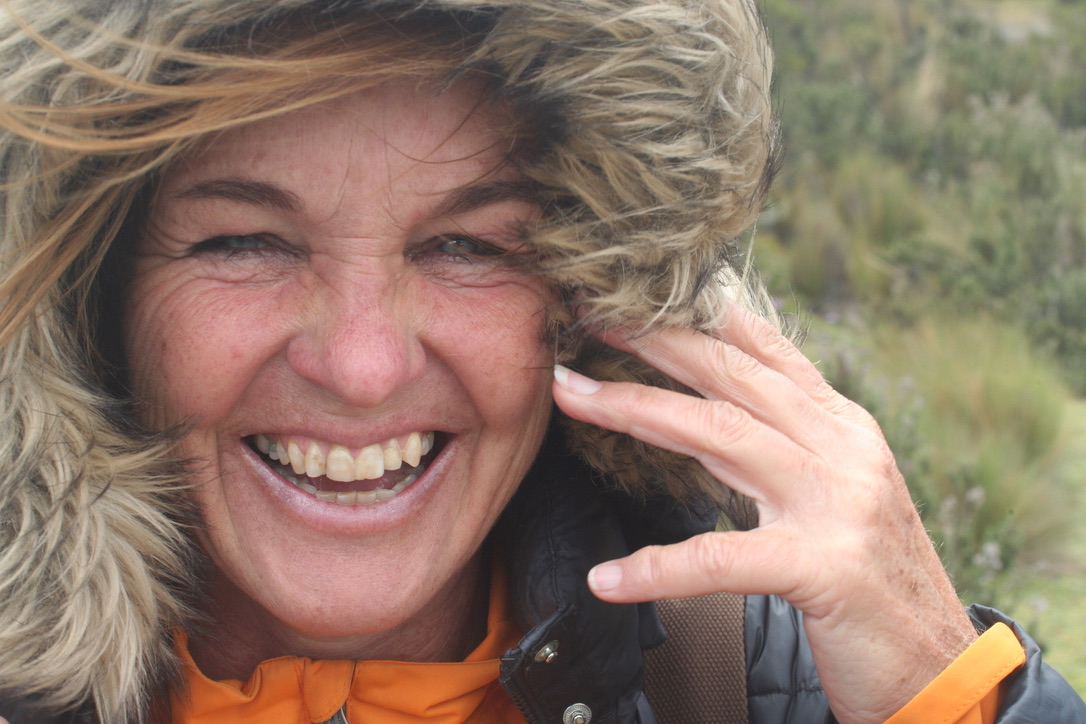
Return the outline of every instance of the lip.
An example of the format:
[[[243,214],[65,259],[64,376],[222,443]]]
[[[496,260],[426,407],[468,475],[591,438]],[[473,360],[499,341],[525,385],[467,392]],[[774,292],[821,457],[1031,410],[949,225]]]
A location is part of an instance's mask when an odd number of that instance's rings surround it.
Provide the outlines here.
[[[248,443],[246,437],[237,440],[238,453],[256,482],[257,494],[264,494],[287,520],[326,534],[338,534],[354,536],[379,533],[401,524],[423,506],[451,465],[456,453],[458,437],[445,434],[440,450],[417,480],[391,500],[367,505],[348,506],[319,500],[278,475]]]

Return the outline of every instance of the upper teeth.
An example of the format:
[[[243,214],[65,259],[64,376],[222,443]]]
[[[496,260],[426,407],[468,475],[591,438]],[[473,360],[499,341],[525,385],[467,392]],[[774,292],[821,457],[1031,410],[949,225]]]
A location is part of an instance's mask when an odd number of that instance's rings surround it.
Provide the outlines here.
[[[358,480],[371,480],[379,478],[388,470],[398,470],[405,462],[410,467],[417,467],[422,457],[434,447],[434,432],[412,432],[404,438],[394,438],[379,444],[373,444],[363,448],[354,456],[346,446],[339,444],[327,444],[327,454],[323,445],[315,441],[287,439],[273,439],[261,434],[254,436],[254,443],[258,450],[284,465],[290,465],[295,474],[316,477],[324,476],[338,482],[352,482]]]

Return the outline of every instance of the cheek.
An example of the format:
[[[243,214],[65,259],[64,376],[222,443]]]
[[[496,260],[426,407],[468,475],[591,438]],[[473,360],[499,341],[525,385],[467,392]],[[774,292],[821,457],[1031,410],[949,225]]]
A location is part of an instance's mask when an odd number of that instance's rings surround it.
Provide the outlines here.
[[[146,404],[146,424],[159,428],[220,416],[241,393],[255,363],[253,325],[249,324],[243,308],[232,307],[229,294],[177,277],[150,274],[135,280],[125,309],[124,328],[125,352],[133,394]]]
[[[491,411],[491,416],[502,416],[504,424],[523,428],[526,417],[550,411],[550,384],[554,359],[552,342],[548,341],[545,310],[552,301],[550,295],[538,287],[525,284],[510,284],[490,289],[476,290],[471,299],[436,305],[438,319],[433,328],[442,330],[444,358],[451,361],[460,380],[482,407]]]

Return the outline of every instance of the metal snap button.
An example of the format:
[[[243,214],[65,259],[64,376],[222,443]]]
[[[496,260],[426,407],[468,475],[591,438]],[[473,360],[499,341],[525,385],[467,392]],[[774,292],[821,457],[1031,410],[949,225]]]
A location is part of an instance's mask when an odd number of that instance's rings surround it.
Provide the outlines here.
[[[536,662],[547,663],[552,663],[557,657],[559,643],[556,639],[547,643],[535,654],[534,659]]]
[[[563,715],[563,724],[589,724],[592,718],[592,713],[590,708],[582,703],[575,703],[567,708]]]

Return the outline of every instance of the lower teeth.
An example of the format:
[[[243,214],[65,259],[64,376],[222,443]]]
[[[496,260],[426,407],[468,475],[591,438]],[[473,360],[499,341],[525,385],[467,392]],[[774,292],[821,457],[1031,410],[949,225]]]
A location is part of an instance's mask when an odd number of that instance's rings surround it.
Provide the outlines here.
[[[312,483],[305,482],[306,478],[299,479],[290,469],[277,465],[279,475],[297,487],[323,501],[335,503],[341,505],[367,505],[392,499],[415,482],[424,470],[424,466],[419,466],[413,469],[400,481],[390,489],[381,488],[369,491],[350,491],[346,492],[324,491],[318,490]]]

